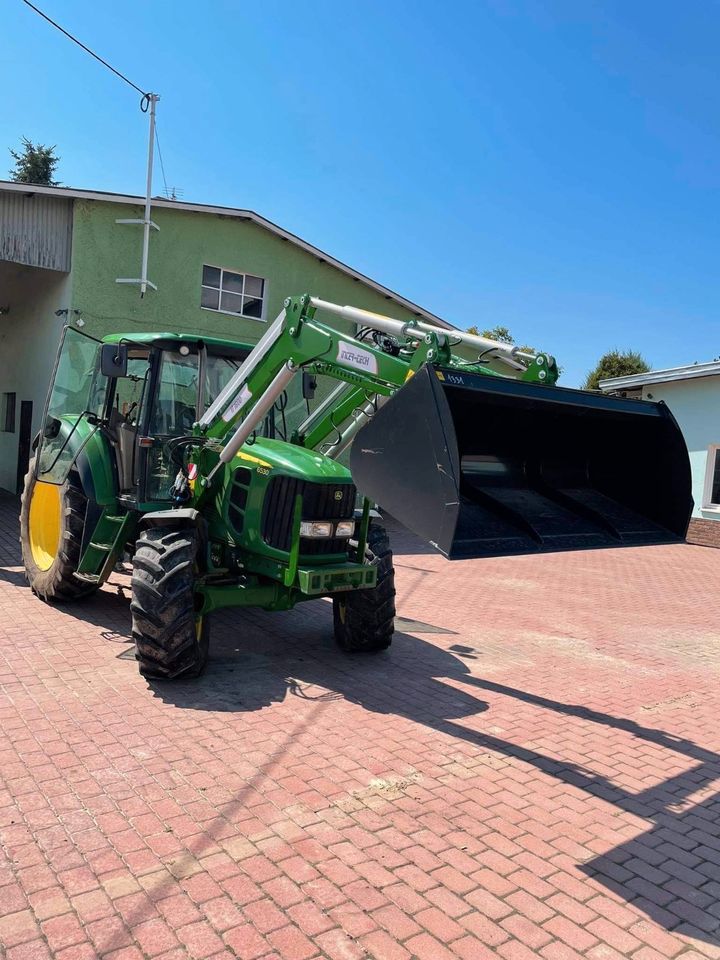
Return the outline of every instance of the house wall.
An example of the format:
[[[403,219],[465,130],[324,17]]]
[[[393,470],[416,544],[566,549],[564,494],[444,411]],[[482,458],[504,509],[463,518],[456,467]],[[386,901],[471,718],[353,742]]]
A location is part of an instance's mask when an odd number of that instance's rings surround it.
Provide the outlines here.
[[[720,408],[720,376],[711,376],[660,384],[651,384],[643,387],[643,398],[666,402],[679,424],[688,448],[692,472],[692,494],[695,503],[689,538],[703,543],[707,538],[718,541],[712,545],[720,545],[720,510],[703,508],[703,503],[708,447],[712,444],[720,444],[720,420],[717,415]]]
[[[203,263],[263,277],[266,281],[265,321],[272,321],[281,309],[285,296],[309,292],[331,301],[352,304],[408,320],[414,314],[327,263],[249,221],[219,215],[160,208],[151,213],[160,230],[151,232],[148,278],[159,287],[140,300],[138,286],[117,284],[116,277],[139,277],[142,245],[142,227],[116,224],[116,218],[142,218],[142,207],[88,200],[75,201],[73,237],[73,308],[81,310],[87,331],[99,337],[111,332],[142,329],[187,331],[254,342],[262,335],[267,323],[201,309],[200,298]]]
[[[60,335],[65,319],[55,315],[55,310],[67,308],[70,298],[70,278],[67,274],[0,261],[0,307],[9,307],[9,313],[0,315],[0,393],[16,392],[15,433],[0,431],[0,488],[15,493],[21,401],[30,399],[33,403],[33,435],[39,430],[49,381]]]

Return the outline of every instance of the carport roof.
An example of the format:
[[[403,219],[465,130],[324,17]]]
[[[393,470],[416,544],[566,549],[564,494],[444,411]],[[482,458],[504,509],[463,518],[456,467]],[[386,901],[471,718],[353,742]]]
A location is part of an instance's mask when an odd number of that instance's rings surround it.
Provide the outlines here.
[[[157,208],[177,209],[182,211],[217,215],[249,221],[285,240],[384,296],[387,300],[398,304],[426,321],[450,329],[456,329],[453,325],[363,274],[251,210],[159,198],[153,198],[152,205]],[[144,204],[146,198],[136,195],[120,194],[111,192],[63,187],[52,187],[0,180],[0,190],[31,196],[35,194],[63,198],[102,201],[121,204]]]
[[[671,368],[649,371],[645,373],[607,379],[599,382],[600,389],[604,391],[611,391],[639,387],[650,384],[662,383],[720,375],[720,361],[716,360]]]

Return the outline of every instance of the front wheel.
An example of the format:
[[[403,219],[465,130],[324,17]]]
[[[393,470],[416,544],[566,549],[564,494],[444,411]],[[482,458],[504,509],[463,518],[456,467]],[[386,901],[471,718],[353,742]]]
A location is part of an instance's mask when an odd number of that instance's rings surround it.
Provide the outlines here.
[[[339,647],[347,652],[376,652],[387,649],[391,645],[394,628],[395,606],[395,589],[392,551],[387,533],[382,526],[372,524],[368,533],[366,556],[377,569],[377,585],[371,589],[362,589],[333,598],[334,636]]]
[[[209,637],[207,618],[196,613],[194,584],[197,570],[198,536],[196,530],[159,527],[151,527],[140,532],[133,560],[131,613],[132,617],[132,631],[140,673],[149,679],[168,679],[198,677],[204,670],[208,660]]]
[[[75,574],[80,561],[88,501],[84,495],[78,474],[72,469],[63,484],[55,484],[42,481],[36,478],[36,457],[30,461],[21,499],[20,528],[20,541],[26,578],[34,593],[46,601],[67,602],[95,593],[99,585],[76,578]]]

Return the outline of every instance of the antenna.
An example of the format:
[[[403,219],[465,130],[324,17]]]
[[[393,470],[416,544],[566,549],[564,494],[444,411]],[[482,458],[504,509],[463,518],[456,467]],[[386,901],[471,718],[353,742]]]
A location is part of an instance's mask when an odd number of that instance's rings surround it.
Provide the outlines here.
[[[142,100],[147,103],[144,111],[149,112],[149,133],[146,190],[144,217],[140,219],[116,219],[116,224],[143,225],[143,244],[141,270],[141,278],[117,278],[116,283],[136,284],[140,286],[140,296],[143,298],[148,287],[157,290],[157,286],[148,279],[148,265],[150,230],[151,228],[159,231],[159,227],[151,220],[152,182],[153,163],[155,146],[155,111],[156,105],[160,98],[158,94],[148,93]]]

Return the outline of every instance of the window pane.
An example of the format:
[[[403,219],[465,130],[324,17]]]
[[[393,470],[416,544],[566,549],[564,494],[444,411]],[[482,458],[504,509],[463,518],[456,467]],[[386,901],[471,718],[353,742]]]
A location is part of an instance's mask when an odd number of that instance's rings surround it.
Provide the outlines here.
[[[214,267],[205,265],[203,268],[203,275],[202,284],[208,286],[219,288],[220,284],[221,269]]]
[[[241,361],[237,359],[218,356],[208,355],[205,370],[206,376],[204,405],[206,410],[224,388],[238,369]]]
[[[219,291],[214,289],[203,287],[201,291],[201,306],[204,307],[219,310]]]
[[[246,296],[262,298],[264,289],[264,280],[259,277],[248,275],[246,275],[244,292]]]
[[[720,504],[720,461],[719,450],[713,451],[715,457],[713,479],[711,495],[711,502],[714,504]]]
[[[178,467],[169,457],[165,441],[168,437],[176,437],[190,434],[195,420],[198,386],[198,357],[194,354],[184,356],[176,352],[164,351],[155,406],[152,413],[151,431],[155,437],[155,443],[149,451],[147,482],[148,495],[151,500],[169,500],[169,490]]]
[[[223,292],[221,299],[221,309],[225,311],[241,314],[242,312],[242,297],[236,294]]]
[[[178,353],[164,350],[156,404],[153,412],[151,430],[154,434],[168,436],[180,436],[191,432],[195,416],[198,381],[198,357],[192,354],[185,357]]]
[[[250,317],[261,318],[262,312],[262,300],[254,298],[245,297],[243,301],[243,314]]]
[[[128,362],[127,377],[117,379],[113,401],[113,405],[120,416],[124,417],[129,425],[134,426],[138,423],[141,403],[145,385],[146,374],[148,370],[148,353],[141,354],[130,356]]]
[[[67,443],[71,432],[85,411],[99,414],[103,407],[108,379],[96,376],[99,343],[69,327],[65,333],[48,407],[47,435],[41,439],[39,458],[39,471],[44,480],[54,483],[64,483],[76,455]]]
[[[223,272],[222,285],[223,291],[226,291],[238,294],[242,294],[243,290],[243,275],[225,271]]]

